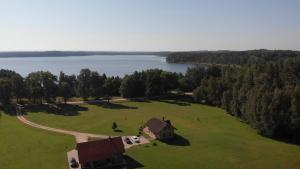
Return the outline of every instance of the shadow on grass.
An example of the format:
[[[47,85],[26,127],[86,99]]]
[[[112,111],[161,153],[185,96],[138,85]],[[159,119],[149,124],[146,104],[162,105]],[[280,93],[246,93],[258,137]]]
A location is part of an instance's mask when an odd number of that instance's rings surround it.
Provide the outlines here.
[[[41,112],[58,115],[69,116],[75,116],[80,114],[80,111],[88,111],[88,109],[87,107],[83,107],[78,105],[62,104],[45,104],[41,105],[27,105],[25,108],[25,112],[32,112],[34,113]]]
[[[127,165],[127,169],[135,169],[145,167],[145,166],[131,157],[127,155],[124,155],[124,158],[128,164]]]
[[[174,137],[171,139],[166,140],[162,140],[160,141],[169,145],[178,146],[190,146],[190,144],[189,140],[177,134],[174,134]]]
[[[112,109],[137,109],[138,107],[131,106],[127,106],[122,104],[115,103],[109,102],[111,103],[105,102],[99,102],[95,103],[89,103],[90,105],[94,105],[99,106],[103,108]]]
[[[180,106],[191,106],[191,103],[194,103],[194,101],[192,97],[183,95],[169,95],[169,96],[154,98],[153,100],[169,104],[172,104]]]
[[[123,133],[123,130],[119,129],[115,129],[114,132]]]
[[[147,98],[132,98],[134,99],[129,99],[130,101],[135,102],[149,103],[152,103],[150,102],[152,101]]]
[[[15,106],[10,105],[8,106],[2,107],[1,105],[0,110],[1,111],[2,111],[1,113],[0,111],[0,117],[1,115],[2,112],[5,114],[12,116],[16,116],[16,111]]]
[[[161,99],[157,101],[162,102],[170,104],[174,104],[180,106],[188,106],[192,105],[188,102],[176,100],[163,100]]]

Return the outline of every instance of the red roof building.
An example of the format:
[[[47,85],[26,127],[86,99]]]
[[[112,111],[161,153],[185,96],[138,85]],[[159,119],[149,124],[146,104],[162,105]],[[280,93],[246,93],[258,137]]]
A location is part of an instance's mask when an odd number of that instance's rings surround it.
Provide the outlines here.
[[[77,148],[79,160],[79,162],[84,169],[85,167],[83,166],[90,165],[94,165],[95,161],[96,163],[100,161],[102,165],[104,163],[102,162],[109,163],[113,163],[116,158],[122,156],[125,151],[124,145],[121,137],[116,137],[114,138],[110,138],[102,140],[91,141],[89,142],[77,143]]]

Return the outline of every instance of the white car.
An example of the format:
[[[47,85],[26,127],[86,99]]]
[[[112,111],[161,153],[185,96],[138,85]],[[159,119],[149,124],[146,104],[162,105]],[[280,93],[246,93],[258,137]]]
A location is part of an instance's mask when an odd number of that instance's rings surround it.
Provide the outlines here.
[[[140,138],[136,136],[132,136],[131,139],[132,137],[133,142],[138,143],[140,143]]]

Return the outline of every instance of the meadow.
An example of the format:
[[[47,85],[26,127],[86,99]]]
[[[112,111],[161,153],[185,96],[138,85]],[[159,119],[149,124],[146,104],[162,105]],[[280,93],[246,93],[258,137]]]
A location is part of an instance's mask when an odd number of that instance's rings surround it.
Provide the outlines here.
[[[163,100],[159,101],[152,101],[138,102],[130,101],[121,103],[89,105],[81,105],[65,110],[63,114],[43,109],[31,111],[27,113],[26,118],[37,123],[53,127],[85,132],[100,134],[115,135],[134,135],[138,133],[138,128],[150,118],[154,117],[170,119],[176,128],[177,140],[167,142],[153,141],[157,144],[152,143],[147,145],[139,146],[130,149],[125,153],[137,162],[138,166],[144,169],[222,169],[226,168],[235,169],[295,169],[300,168],[300,146],[290,144],[270,139],[259,135],[256,131],[246,124],[231,116],[221,109],[209,106],[180,101],[168,100]],[[2,114],[0,121],[0,168],[9,169],[27,168],[34,169],[66,168],[66,152],[75,146],[75,141],[69,136],[58,135],[25,126],[17,121],[16,117]],[[111,128],[112,122],[116,122],[120,131],[115,133]]]
[[[0,168],[3,169],[67,169],[67,161],[66,152],[74,148],[75,139],[71,137],[60,135],[53,133],[47,132],[37,129],[26,126],[20,123],[16,117],[8,115],[2,113],[0,117]]]

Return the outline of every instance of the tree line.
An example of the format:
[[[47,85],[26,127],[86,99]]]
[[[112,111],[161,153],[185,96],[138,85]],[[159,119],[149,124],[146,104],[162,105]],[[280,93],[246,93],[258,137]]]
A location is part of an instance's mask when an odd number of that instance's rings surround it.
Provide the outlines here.
[[[270,137],[291,140],[300,143],[300,59],[293,59],[279,60],[260,63],[248,64],[242,67],[228,66],[213,66],[209,69],[205,69],[200,67],[194,69],[197,80],[198,87],[194,89],[193,94],[195,101],[221,107],[226,110],[229,114],[239,118],[248,123],[262,135]]]
[[[300,52],[298,51],[280,50],[251,50],[247,51],[210,51],[188,52],[176,52],[170,53],[167,57],[167,61],[173,63],[199,63],[222,64],[229,64],[242,65],[261,62],[275,61],[280,60],[284,60],[289,58],[293,58],[300,57]]]
[[[47,71],[39,71],[30,73],[27,77],[24,78],[19,74],[14,71],[1,69],[0,72],[0,103],[4,106],[11,103],[14,98],[18,103],[25,100],[31,103],[39,104],[45,102],[55,102],[57,97],[62,97],[66,103],[71,97],[80,97],[84,100],[91,98],[97,99],[101,98],[109,100],[112,96],[120,96],[128,98],[164,95],[171,90],[175,90],[178,86],[178,78],[183,76],[183,75],[156,69],[149,70],[138,72],[137,71],[130,75],[126,75],[123,79],[119,77],[113,77],[115,76],[108,77],[104,74],[100,74],[97,72],[86,69],[82,69],[78,75],[66,75],[62,71],[58,77]]]
[[[62,97],[65,102],[69,99],[73,97],[82,97],[85,101],[90,97],[98,98],[105,97],[110,97],[114,95],[119,95],[119,88],[122,80],[118,77],[108,77],[104,74],[100,75],[98,72],[92,71],[88,69],[81,69],[79,76],[71,75],[67,75],[64,73],[62,71],[58,77],[47,71],[39,71],[30,73],[27,77],[23,78],[22,76],[15,72],[10,70],[5,70],[1,69],[0,72],[0,101],[2,105],[8,105],[14,97],[18,103],[21,99],[25,99],[32,103],[42,103],[43,101],[50,102],[54,102],[57,97]]]

